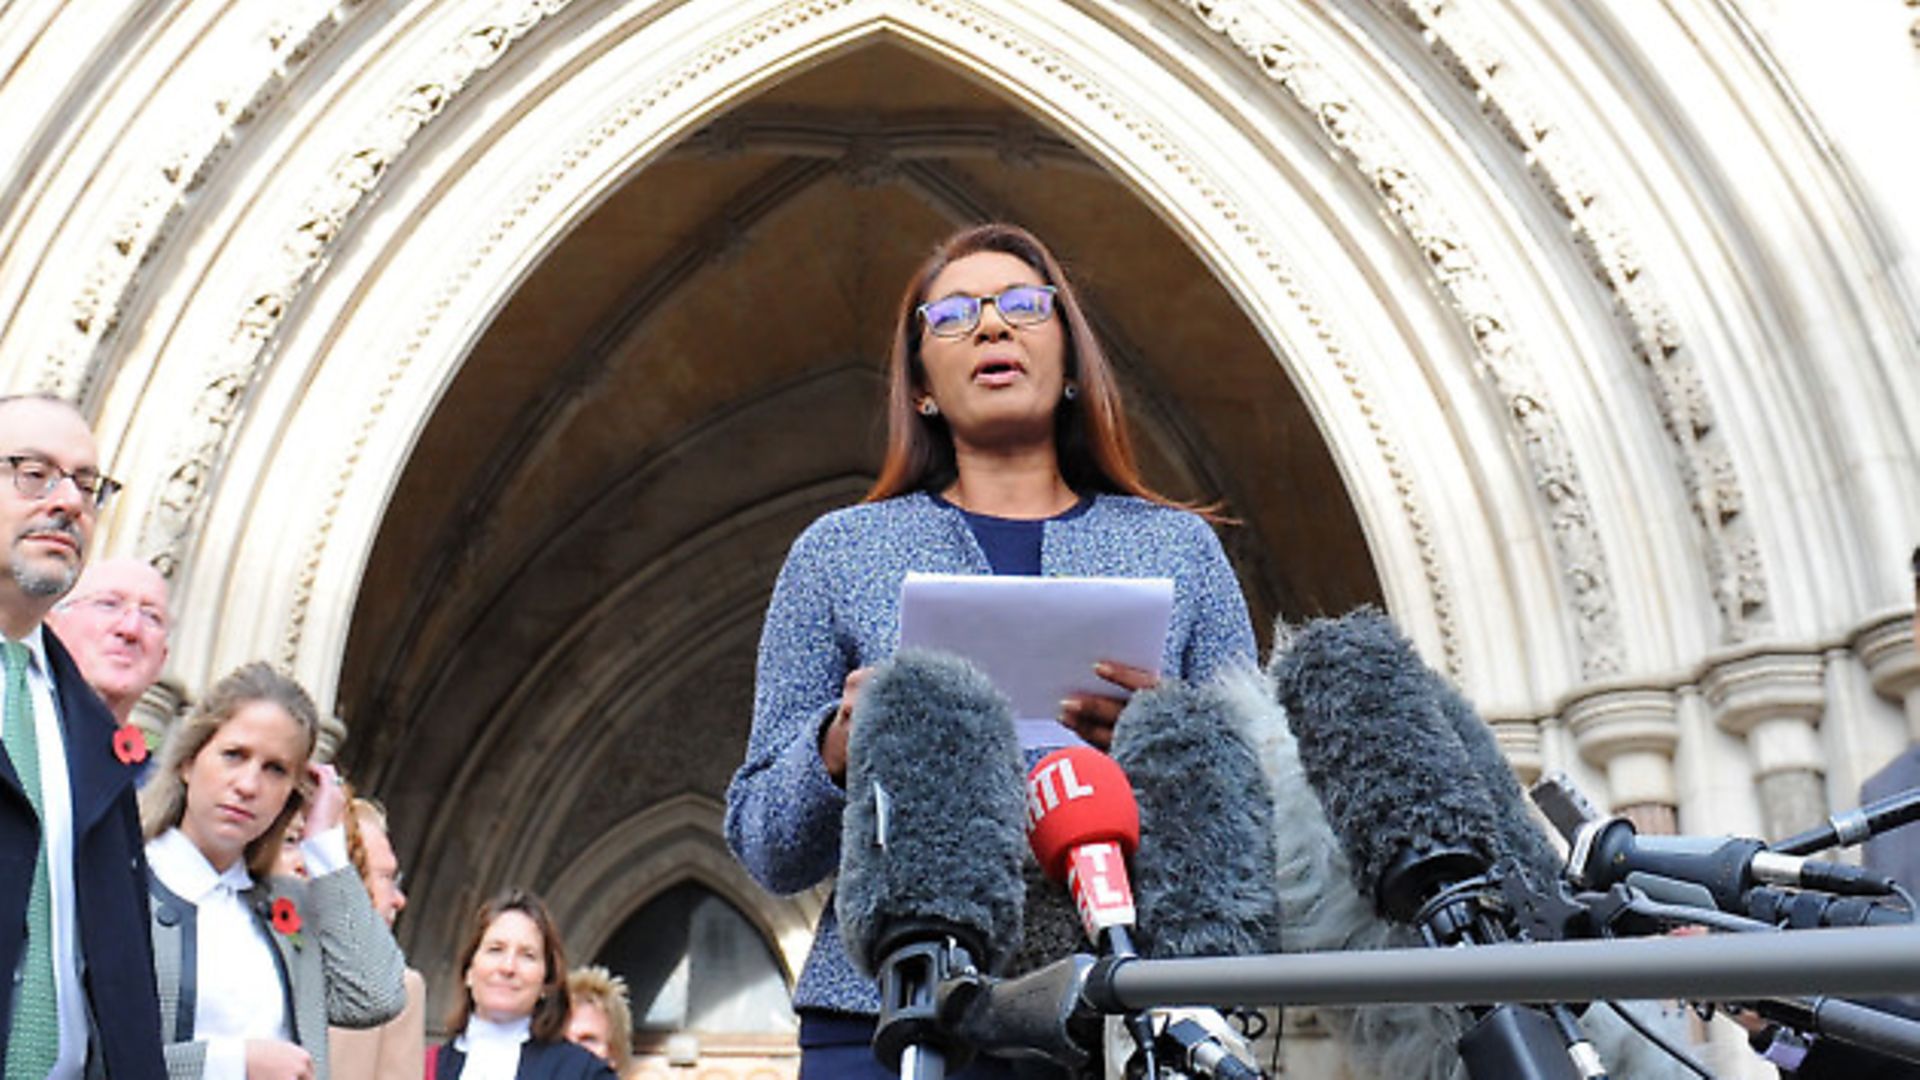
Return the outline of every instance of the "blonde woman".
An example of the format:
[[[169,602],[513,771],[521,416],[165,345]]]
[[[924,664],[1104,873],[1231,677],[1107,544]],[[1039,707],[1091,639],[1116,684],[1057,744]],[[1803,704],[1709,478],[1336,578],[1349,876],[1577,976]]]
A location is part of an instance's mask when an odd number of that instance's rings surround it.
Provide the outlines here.
[[[572,1006],[565,1034],[568,1040],[589,1050],[604,1060],[623,1078],[634,1072],[632,1056],[632,1021],[628,990],[624,980],[602,965],[588,965],[573,969],[566,980]]]
[[[405,1004],[402,955],[347,858],[341,822],[346,800],[332,768],[310,762],[318,731],[317,710],[303,687],[265,663],[250,663],[224,677],[171,736],[140,800],[150,873],[150,899],[155,967],[169,1075],[177,1080],[323,1080],[328,1076],[327,1025],[369,1027],[395,1016]],[[308,839],[302,845],[311,880],[271,875],[291,817],[305,809]]]

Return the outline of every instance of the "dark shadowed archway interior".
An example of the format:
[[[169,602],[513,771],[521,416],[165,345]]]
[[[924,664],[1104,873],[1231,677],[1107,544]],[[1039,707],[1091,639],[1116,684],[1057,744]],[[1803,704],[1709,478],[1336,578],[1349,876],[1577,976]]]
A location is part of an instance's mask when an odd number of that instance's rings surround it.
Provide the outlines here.
[[[780,964],[753,924],[721,896],[693,881],[684,881],[653,898],[623,924],[599,952],[594,961],[623,977],[630,991],[637,1042],[648,1050],[664,1050],[667,1036],[683,1032],[737,1042],[759,1036],[791,1036],[798,1026],[789,1004],[789,989]]]

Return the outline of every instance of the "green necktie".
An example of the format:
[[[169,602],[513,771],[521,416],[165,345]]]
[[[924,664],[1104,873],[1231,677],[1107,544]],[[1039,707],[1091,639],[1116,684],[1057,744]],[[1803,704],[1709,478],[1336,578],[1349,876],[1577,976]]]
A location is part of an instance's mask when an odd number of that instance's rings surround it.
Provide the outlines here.
[[[45,1080],[58,1058],[59,1032],[52,948],[51,898],[39,756],[34,711],[26,676],[28,650],[24,644],[8,641],[0,644],[5,670],[5,748],[27,796],[42,822],[42,835],[28,901],[26,947],[20,982],[16,985],[13,1020],[4,1063],[4,1080]]]

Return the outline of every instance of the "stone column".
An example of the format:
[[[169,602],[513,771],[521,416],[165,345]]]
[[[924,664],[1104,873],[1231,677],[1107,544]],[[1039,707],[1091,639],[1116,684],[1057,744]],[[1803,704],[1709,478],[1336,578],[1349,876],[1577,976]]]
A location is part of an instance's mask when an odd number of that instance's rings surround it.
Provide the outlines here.
[[[1678,791],[1672,759],[1680,737],[1676,696],[1668,689],[1620,686],[1600,689],[1572,703],[1563,712],[1582,760],[1605,772],[1612,811],[1628,818],[1642,834],[1672,834],[1677,832]]]
[[[1823,762],[1817,730],[1825,704],[1823,657],[1817,653],[1755,650],[1739,653],[1712,666],[1700,685],[1721,729],[1744,738],[1751,753],[1767,838],[1777,839],[1822,823],[1830,811],[1824,788]]]
[[[176,677],[164,676],[161,680],[147,690],[134,707],[129,722],[140,729],[146,739],[151,754],[157,756],[175,725],[191,703],[184,687]]]
[[[1875,691],[1887,699],[1903,706],[1906,714],[1910,742],[1920,743],[1920,648],[1916,648],[1916,619],[1912,613],[1902,612],[1867,625],[1854,637],[1851,646],[1867,671]]]

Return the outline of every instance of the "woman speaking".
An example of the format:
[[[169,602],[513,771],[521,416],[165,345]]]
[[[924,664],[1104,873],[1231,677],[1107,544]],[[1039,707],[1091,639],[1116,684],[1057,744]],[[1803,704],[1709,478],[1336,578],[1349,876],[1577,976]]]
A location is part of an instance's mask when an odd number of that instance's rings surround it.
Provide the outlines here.
[[[890,349],[887,452],[878,479],[860,505],[825,514],[795,540],[775,585],[759,647],[754,713],[747,755],[729,786],[726,826],[730,846],[755,878],[775,893],[795,893],[827,879],[838,867],[848,740],[861,683],[899,644],[899,589],[907,572],[1172,578],[1176,591],[1161,669],[1186,680],[1203,680],[1231,659],[1252,663],[1256,647],[1244,598],[1207,518],[1147,488],[1134,464],[1116,380],[1061,266],[1037,238],[1016,226],[987,223],[947,238],[911,279],[899,309]],[[887,1076],[868,1048],[879,1003],[874,984],[856,971],[845,950],[829,903],[793,995],[801,1023],[801,1078]],[[1149,688],[1157,678],[1139,669],[1105,662],[1095,672],[1115,686],[1115,695],[1077,695],[1061,703],[1060,722],[1095,745],[1107,746],[1126,692]],[[956,1077],[1010,1076],[1001,1063],[983,1060]]]

